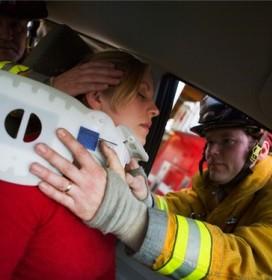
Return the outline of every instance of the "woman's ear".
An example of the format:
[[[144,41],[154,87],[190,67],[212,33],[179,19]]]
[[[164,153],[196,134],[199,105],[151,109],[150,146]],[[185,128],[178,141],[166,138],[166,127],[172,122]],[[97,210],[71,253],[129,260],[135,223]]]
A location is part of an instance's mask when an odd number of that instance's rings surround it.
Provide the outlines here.
[[[101,110],[102,107],[101,92],[97,91],[91,91],[85,95],[85,99],[89,107],[95,110]]]
[[[259,155],[259,159],[261,160],[263,159],[269,154],[270,146],[269,142],[265,140],[263,143],[261,151]]]

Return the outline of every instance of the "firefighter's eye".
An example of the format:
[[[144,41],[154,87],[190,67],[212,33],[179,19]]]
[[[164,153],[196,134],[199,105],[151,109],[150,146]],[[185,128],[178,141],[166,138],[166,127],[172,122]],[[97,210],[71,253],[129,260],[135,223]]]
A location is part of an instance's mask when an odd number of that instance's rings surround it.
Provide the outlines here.
[[[233,139],[231,138],[226,138],[222,140],[222,144],[225,145],[229,145],[227,146],[233,145],[237,142]]]
[[[212,140],[207,140],[207,144],[208,146],[212,146],[215,142]]]

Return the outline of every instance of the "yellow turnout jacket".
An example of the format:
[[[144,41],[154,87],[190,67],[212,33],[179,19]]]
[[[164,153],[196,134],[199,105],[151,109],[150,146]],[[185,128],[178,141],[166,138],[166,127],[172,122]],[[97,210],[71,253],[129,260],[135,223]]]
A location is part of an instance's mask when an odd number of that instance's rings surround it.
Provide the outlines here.
[[[165,233],[165,237],[160,254],[156,257],[152,266],[154,270],[177,279],[212,279],[216,280],[227,279],[261,280],[272,279],[272,157],[268,156],[267,158],[257,163],[252,174],[248,176],[238,185],[220,202],[216,204],[213,189],[205,185],[203,178],[199,175],[194,178],[192,190],[186,190],[175,193],[170,193],[163,197],[155,197],[156,207],[167,212],[167,223]]]

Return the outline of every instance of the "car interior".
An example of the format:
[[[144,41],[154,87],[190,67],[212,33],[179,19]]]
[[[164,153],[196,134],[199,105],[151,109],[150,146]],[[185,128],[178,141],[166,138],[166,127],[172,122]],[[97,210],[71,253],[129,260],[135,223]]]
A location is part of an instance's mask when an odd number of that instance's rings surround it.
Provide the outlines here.
[[[169,191],[189,187],[192,173],[196,171],[204,141],[190,132],[190,126],[197,123],[199,108],[199,101],[206,95],[210,95],[244,112],[268,129],[272,129],[272,111],[270,107],[272,96],[270,92],[272,88],[272,2],[225,2],[133,1],[47,1],[49,16],[36,29],[35,40],[32,41],[32,51],[23,62],[40,73],[48,76],[56,75],[70,68],[83,59],[88,52],[116,48],[130,53],[151,64],[156,91],[156,102],[161,114],[154,119],[145,148],[149,156],[149,162],[142,164],[147,174],[152,191],[165,194]],[[123,245],[119,244],[117,250],[117,279],[166,279],[134,261],[124,253]],[[180,141],[178,145],[189,152],[180,161],[187,160],[183,170],[177,170],[175,164],[164,158],[164,154],[170,153],[167,147],[177,139],[178,134]]]

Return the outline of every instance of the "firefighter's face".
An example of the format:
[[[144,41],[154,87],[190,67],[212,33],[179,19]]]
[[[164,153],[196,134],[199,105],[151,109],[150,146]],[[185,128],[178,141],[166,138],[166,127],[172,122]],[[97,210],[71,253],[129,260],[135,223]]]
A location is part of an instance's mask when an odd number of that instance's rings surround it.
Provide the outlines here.
[[[23,20],[5,16],[0,15],[0,61],[9,60],[15,62],[22,58],[26,47],[27,29],[27,20]]]
[[[208,166],[209,176],[212,181],[217,184],[225,184],[229,182],[239,173],[243,166],[250,150],[254,142],[253,138],[247,135],[242,129],[227,128],[225,129],[221,129],[208,131],[206,135],[207,142],[206,157],[207,162]]]

